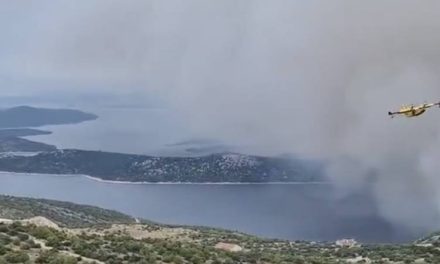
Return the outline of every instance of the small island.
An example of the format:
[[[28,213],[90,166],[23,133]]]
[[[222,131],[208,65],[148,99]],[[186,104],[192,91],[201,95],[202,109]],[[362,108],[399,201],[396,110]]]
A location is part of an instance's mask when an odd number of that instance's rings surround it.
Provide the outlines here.
[[[76,110],[66,109],[56,109],[38,108],[27,106],[20,106],[16,107],[10,108],[0,110],[0,128],[19,128],[38,127],[48,125],[73,124],[96,119],[98,118],[96,115]]]

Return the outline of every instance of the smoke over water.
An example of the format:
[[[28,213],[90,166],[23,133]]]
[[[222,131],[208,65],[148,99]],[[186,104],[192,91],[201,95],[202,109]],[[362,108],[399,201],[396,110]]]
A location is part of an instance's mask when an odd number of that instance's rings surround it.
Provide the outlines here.
[[[368,189],[373,195],[381,215],[393,222],[417,231],[440,228],[440,161],[440,111],[434,108],[418,119],[389,119],[386,113],[405,103],[420,103],[440,100],[440,2],[399,0],[345,1],[234,1],[114,1],[105,0],[70,3],[62,1],[32,6],[40,13],[30,17],[24,27],[32,32],[16,36],[5,31],[7,41],[0,44],[9,54],[0,64],[0,71],[11,80],[23,79],[33,83],[37,80],[93,85],[105,91],[119,92],[140,91],[157,93],[188,125],[196,136],[220,139],[232,144],[254,146],[254,152],[260,154],[276,154],[293,152],[306,157],[326,160],[329,164],[328,177],[340,188],[341,196]],[[24,16],[32,8],[2,0],[1,5],[15,5],[9,12],[17,12]],[[31,92],[32,87],[21,85],[20,91]],[[22,42],[23,37],[35,42]]]

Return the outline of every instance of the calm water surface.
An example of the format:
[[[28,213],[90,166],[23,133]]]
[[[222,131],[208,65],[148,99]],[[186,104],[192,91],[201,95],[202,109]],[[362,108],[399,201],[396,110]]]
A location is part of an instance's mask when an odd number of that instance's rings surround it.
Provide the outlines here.
[[[81,176],[34,175],[20,174],[0,173],[0,193],[21,196],[55,199],[93,205],[116,210],[138,217],[171,224],[199,225],[224,228],[241,231],[265,237],[295,240],[334,240],[342,238],[354,238],[366,242],[393,242],[411,240],[422,234],[409,234],[394,227],[378,216],[372,202],[366,197],[350,197],[346,199],[335,199],[331,185],[226,185],[181,185],[177,184],[151,185],[116,184],[95,181]]]
[[[90,112],[98,115],[99,119],[76,124],[47,126],[39,128],[53,132],[51,135],[46,135],[27,137],[31,140],[37,141],[49,144],[55,145],[59,148],[74,148],[88,150],[98,150],[114,152],[142,154],[165,155],[171,154],[176,155],[183,153],[182,149],[171,148],[167,145],[192,138],[193,137],[183,121],[169,110],[163,109],[133,108],[122,109],[102,108],[98,109],[84,109],[84,111]]]

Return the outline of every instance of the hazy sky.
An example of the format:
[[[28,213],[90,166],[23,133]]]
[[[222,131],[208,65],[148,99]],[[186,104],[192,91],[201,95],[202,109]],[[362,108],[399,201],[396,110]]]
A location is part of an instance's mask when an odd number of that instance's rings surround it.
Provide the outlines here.
[[[419,103],[440,100],[440,2],[436,0],[371,0],[367,1],[287,0],[228,0],[214,1],[196,0],[168,1],[105,0],[61,1],[20,1],[0,0],[0,84],[4,95],[40,94],[44,91],[56,91],[61,98],[64,93],[110,93],[139,95],[148,102],[160,100],[161,105],[176,111],[196,135],[224,140],[233,144],[251,144],[260,146],[259,153],[276,153],[291,152],[332,161],[329,174],[341,187],[348,186],[351,191],[357,186],[364,186],[365,179],[376,178],[372,189],[380,203],[379,210],[390,219],[416,227],[438,226],[440,207],[440,181],[438,163],[440,144],[440,111],[433,110],[419,119],[389,119],[386,112],[406,103]]]
[[[44,89],[60,97],[66,93],[108,93],[144,94],[145,100],[152,101],[159,97],[165,105],[185,114],[196,130],[206,133],[216,133],[240,141],[245,137],[253,137],[249,141],[262,142],[271,139],[267,146],[277,149],[305,143],[295,140],[323,128],[340,133],[358,115],[365,116],[364,107],[377,107],[369,110],[381,114],[404,103],[419,102],[436,99],[440,94],[437,88],[439,64],[438,46],[440,39],[437,33],[440,28],[438,9],[440,3],[433,1],[414,2],[406,0],[370,1],[366,2],[342,1],[238,1],[234,0],[216,1],[191,0],[179,1],[106,0],[74,1],[63,0],[19,1],[0,0],[0,57],[0,83],[6,95],[43,94]],[[327,137],[315,140],[316,145],[329,144]],[[309,143],[300,149],[310,151]]]

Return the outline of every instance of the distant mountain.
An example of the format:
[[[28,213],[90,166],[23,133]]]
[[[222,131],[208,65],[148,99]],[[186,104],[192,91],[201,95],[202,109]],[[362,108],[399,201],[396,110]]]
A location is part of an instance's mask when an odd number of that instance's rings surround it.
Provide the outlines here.
[[[8,156],[0,158],[0,171],[60,174],[84,174],[100,178],[105,180],[135,182],[191,182],[195,183],[218,182],[233,182],[237,183],[244,182],[254,183],[275,182],[309,182],[322,180],[319,166],[312,168],[308,166],[303,166],[301,162],[289,159],[268,157],[264,157],[236,154],[217,154],[200,157],[155,157],[139,155],[123,154],[94,151],[72,150],[58,150],[27,157],[23,156]]]
[[[37,108],[26,106],[17,107],[0,110],[0,128],[10,128],[33,127],[37,127],[46,125],[69,124],[79,123],[85,121],[97,119],[96,115],[76,110],[64,109],[55,109]]]
[[[57,149],[55,146],[46,144],[44,143],[36,142],[21,138],[17,137],[0,137],[0,153],[5,152],[42,152],[53,151]]]
[[[196,139],[191,139],[177,142],[170,144],[166,145],[171,147],[176,146],[198,146],[203,145],[201,146],[212,145],[222,145],[222,143],[218,141],[204,138],[194,138]]]
[[[18,128],[16,129],[0,129],[0,155],[4,156],[11,152],[42,152],[53,151],[57,149],[55,146],[43,143],[31,141],[21,137],[29,136],[42,135],[48,135],[52,132],[33,129],[23,128]]]
[[[219,141],[208,139],[200,138],[202,139],[196,138],[197,139],[192,139],[165,145],[167,147],[161,151],[166,154],[169,153],[174,156],[176,155],[171,154],[174,152],[184,156],[201,156],[221,153],[230,152],[236,152],[237,148],[223,143]]]
[[[0,138],[20,137],[32,136],[41,135],[48,135],[53,133],[49,131],[38,130],[36,129],[21,128],[18,128],[16,129],[0,129]]]

